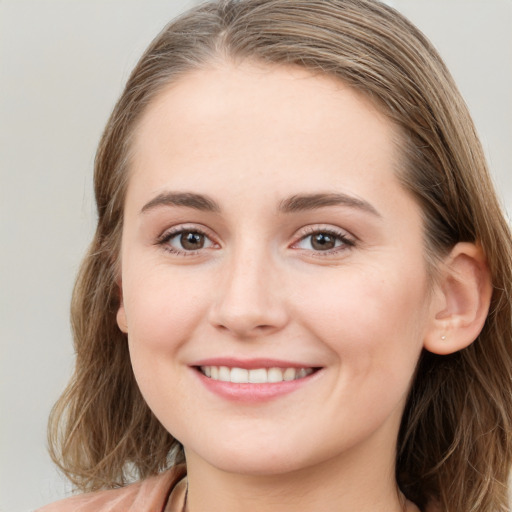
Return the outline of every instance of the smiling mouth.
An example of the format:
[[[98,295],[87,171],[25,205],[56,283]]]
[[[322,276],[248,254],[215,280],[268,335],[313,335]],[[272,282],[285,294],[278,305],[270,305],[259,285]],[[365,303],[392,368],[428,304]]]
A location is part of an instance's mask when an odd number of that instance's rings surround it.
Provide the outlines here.
[[[275,383],[298,380],[306,377],[315,372],[318,368],[295,368],[291,367],[287,368],[281,368],[280,367],[248,369],[235,367],[219,366],[212,366],[210,365],[197,367],[200,372],[207,377],[215,381],[228,382],[240,384],[256,384]]]

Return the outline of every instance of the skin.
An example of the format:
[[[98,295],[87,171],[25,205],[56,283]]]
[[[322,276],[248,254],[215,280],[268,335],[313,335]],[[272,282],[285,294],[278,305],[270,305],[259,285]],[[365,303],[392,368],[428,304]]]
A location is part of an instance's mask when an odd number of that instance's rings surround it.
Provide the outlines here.
[[[189,478],[188,509],[194,511],[385,511],[416,510],[401,499],[394,477],[396,439],[405,400],[421,349],[434,330],[436,293],[428,279],[420,208],[396,178],[399,131],[364,97],[335,80],[292,68],[219,63],[210,68],[190,73],[162,92],[149,106],[136,130],[125,209],[120,280],[123,301],[118,313],[119,326],[128,336],[133,368],[142,393],[159,420],[185,447]],[[201,359],[220,357],[271,358],[294,362],[321,369],[293,392],[258,402],[232,401],[209,391],[192,366]],[[284,201],[294,195],[341,193],[352,200],[298,211],[279,211]],[[178,192],[206,195],[217,203],[217,212],[184,205],[162,204],[162,195]],[[179,236],[164,240],[163,234],[179,229],[205,232],[205,246],[195,251],[182,249]],[[337,232],[335,249],[327,252],[312,245],[311,233]]]

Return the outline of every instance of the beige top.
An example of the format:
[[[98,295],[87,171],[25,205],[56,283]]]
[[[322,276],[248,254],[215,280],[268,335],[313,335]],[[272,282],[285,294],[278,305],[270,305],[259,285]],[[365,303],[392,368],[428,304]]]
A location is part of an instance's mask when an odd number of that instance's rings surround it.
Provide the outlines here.
[[[35,512],[180,512],[184,501],[186,486],[184,478],[186,471],[185,465],[180,465],[158,475],[127,486],[123,488],[83,494],[64,499],[36,510]]]
[[[37,509],[35,512],[183,512],[187,488],[186,477],[186,465],[179,465],[158,475],[127,486],[123,488],[83,494],[71,497]],[[407,512],[421,512],[415,505],[407,500]]]

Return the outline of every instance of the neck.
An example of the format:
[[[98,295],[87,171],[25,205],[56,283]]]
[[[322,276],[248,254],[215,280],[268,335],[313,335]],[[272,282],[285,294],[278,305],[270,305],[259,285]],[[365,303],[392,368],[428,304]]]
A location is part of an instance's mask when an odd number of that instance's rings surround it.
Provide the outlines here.
[[[403,496],[399,493],[395,479],[395,447],[391,446],[385,458],[381,448],[378,454],[368,446],[367,454],[357,453],[345,453],[342,458],[338,457],[298,470],[269,475],[249,475],[227,471],[214,467],[193,453],[187,453],[188,486],[187,512],[206,510],[210,512],[259,512],[263,509],[267,512],[309,512],[313,510],[320,510],[342,512],[374,512],[378,511],[401,512],[415,509],[407,507]]]

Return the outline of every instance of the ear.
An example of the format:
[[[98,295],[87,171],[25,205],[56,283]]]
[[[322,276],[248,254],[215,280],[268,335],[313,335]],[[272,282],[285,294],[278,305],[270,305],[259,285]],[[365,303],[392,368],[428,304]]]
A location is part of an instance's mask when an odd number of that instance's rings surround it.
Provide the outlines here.
[[[456,352],[468,346],[477,338],[483,327],[488,314],[492,292],[492,284],[490,275],[482,249],[477,245],[470,243],[457,243],[439,269],[440,273],[432,303],[431,325],[426,334],[423,347],[430,352],[442,355]]]
[[[124,306],[123,295],[122,281],[120,279],[118,283],[119,296],[119,300],[120,304],[116,316],[117,323],[119,328],[123,333],[127,334],[128,332],[126,314]]]

